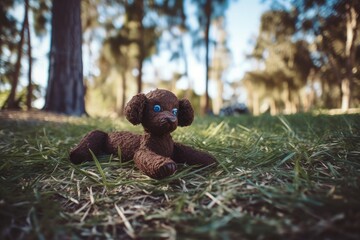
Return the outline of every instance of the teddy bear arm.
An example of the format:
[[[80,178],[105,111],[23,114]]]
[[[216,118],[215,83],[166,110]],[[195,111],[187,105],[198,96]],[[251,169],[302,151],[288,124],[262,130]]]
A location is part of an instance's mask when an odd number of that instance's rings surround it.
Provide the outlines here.
[[[176,171],[176,163],[171,159],[170,158],[159,155],[147,149],[140,149],[135,153],[134,157],[134,161],[137,167],[144,173],[150,177],[156,179],[161,179],[171,175]]]
[[[185,163],[190,165],[194,165],[205,166],[212,165],[217,163],[216,159],[211,155],[203,151],[194,149],[194,148],[178,143],[174,142],[174,150],[172,158],[175,162],[180,163]]]

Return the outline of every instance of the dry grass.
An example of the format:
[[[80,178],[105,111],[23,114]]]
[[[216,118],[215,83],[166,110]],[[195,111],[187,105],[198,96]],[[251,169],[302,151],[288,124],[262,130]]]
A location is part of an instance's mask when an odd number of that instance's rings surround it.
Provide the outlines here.
[[[76,166],[68,163],[68,151],[87,132],[95,128],[108,131],[129,129],[133,131],[142,131],[121,120],[63,118],[59,121],[18,117],[9,118],[0,112],[0,208],[1,239],[12,239],[92,238],[99,239],[223,239],[360,239],[360,115],[320,116],[300,115],[281,117],[256,117],[244,116],[224,119],[216,118],[200,118],[189,128],[178,129],[174,135],[175,140],[207,150],[216,156],[219,162],[219,167],[206,169],[193,169],[185,165],[172,177],[159,181],[144,176],[135,168],[132,162],[122,163],[117,157],[107,156],[96,158],[91,162]]]

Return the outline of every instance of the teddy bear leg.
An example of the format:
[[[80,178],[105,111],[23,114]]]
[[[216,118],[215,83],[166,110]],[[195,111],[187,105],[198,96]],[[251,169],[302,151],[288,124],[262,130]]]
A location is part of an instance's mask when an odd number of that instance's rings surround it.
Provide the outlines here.
[[[175,173],[175,172],[177,168],[176,163],[171,159],[170,158],[159,155],[151,151],[147,150],[140,150],[135,153],[134,157],[134,161],[137,167],[144,173],[150,177],[156,179],[162,179]]]
[[[203,151],[197,150],[185,145],[178,143],[174,143],[174,149],[172,158],[175,162],[180,163],[185,163],[191,165],[197,165],[201,167],[206,166],[212,165],[216,165],[217,162],[215,158],[211,155]]]
[[[104,152],[105,144],[107,137],[107,133],[98,130],[94,130],[94,131],[89,132],[80,142],[77,146],[70,151],[70,161],[75,164],[79,164],[86,161],[90,161],[92,160],[92,156],[89,150],[90,150],[96,155],[98,155]]]

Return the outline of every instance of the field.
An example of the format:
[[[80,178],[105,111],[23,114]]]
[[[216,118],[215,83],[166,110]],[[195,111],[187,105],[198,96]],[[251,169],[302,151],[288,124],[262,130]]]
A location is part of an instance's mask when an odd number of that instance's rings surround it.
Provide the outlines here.
[[[147,178],[135,168],[133,162],[123,162],[115,156],[102,156],[90,162],[75,166],[68,161],[68,152],[89,130],[98,129],[108,131],[129,129],[140,133],[142,128],[132,126],[123,119],[69,118],[63,116],[9,112],[0,112],[0,239],[75,239],[79,238],[102,239],[341,239],[360,239],[360,114],[334,116],[304,114],[273,117],[265,115],[260,117],[242,116],[227,118],[206,117],[196,119],[191,127],[177,129],[172,136],[175,140],[210,152],[217,158],[219,165],[211,168],[198,169],[183,165],[175,175],[160,181]]]

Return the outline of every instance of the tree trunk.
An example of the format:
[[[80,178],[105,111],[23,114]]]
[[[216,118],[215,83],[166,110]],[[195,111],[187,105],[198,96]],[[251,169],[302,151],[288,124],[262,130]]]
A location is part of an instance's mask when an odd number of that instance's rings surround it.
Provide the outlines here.
[[[144,58],[142,53],[140,53],[139,62],[138,74],[137,79],[137,92],[140,93],[142,92],[142,74],[143,64]],[[141,48],[143,48],[142,45]],[[142,51],[141,49],[140,51]]]
[[[342,95],[341,110],[343,111],[347,111],[349,109],[350,105],[351,87],[350,79],[348,78],[346,78],[341,81],[341,91]]]
[[[116,111],[119,116],[123,116],[126,102],[127,81],[127,67],[125,63],[124,69],[120,71],[121,79],[121,84],[120,84],[117,86],[118,88],[116,92]]]
[[[283,85],[284,89],[283,94],[283,101],[285,106],[284,113],[287,114],[291,114],[292,112],[291,94],[291,92],[290,90],[287,82],[284,82]]]
[[[220,112],[220,110],[223,105],[223,95],[224,87],[223,83],[221,79],[221,75],[222,74],[218,73],[216,79],[216,84],[217,88],[216,97],[217,98],[213,99],[213,111],[215,115],[218,115]]]
[[[28,47],[27,51],[28,55],[28,78],[27,95],[26,102],[27,110],[30,110],[32,107],[32,96],[33,92],[32,77],[32,61],[31,36],[29,23],[27,18],[26,20],[27,32],[27,43]],[[27,3],[25,4],[28,4],[28,0],[26,0]]]
[[[71,115],[79,116],[85,114],[84,93],[82,57],[82,33],[80,13],[81,9],[80,0],[54,0],[52,11],[52,25],[51,44],[49,64],[49,76],[44,110]]]
[[[256,90],[252,92],[253,102],[252,100],[253,111],[253,115],[257,116],[260,115],[260,100],[258,92]]]
[[[209,43],[210,45],[209,36],[211,20],[211,16],[212,10],[211,0],[207,0],[205,6],[206,21],[205,32],[205,45],[206,49],[205,56],[206,73],[205,86],[205,105],[203,110],[203,114],[205,114],[209,113],[210,109],[210,103],[208,91],[209,83]]]
[[[346,77],[342,79],[341,85],[342,97],[341,109],[344,111],[348,110],[350,108],[351,94],[351,87],[353,79],[353,74],[352,70],[354,66],[355,58],[355,52],[354,48],[357,32],[357,14],[354,6],[347,2],[346,7],[346,28],[347,32],[346,37],[345,53],[346,59]]]
[[[24,35],[26,27],[26,23],[28,22],[28,16],[29,0],[25,0],[25,8],[24,19],[22,24],[22,28],[20,34],[20,41],[18,45],[17,52],[17,60],[15,66],[15,71],[13,75],[13,79],[11,83],[11,88],[10,93],[7,99],[4,104],[3,108],[11,109],[15,109],[19,107],[15,98],[16,98],[16,90],[18,85],[21,67],[21,63],[23,51],[24,39]]]
[[[137,81],[137,92],[140,93],[142,92],[142,78],[143,62],[145,58],[145,55],[144,50],[145,52],[144,45],[144,27],[143,23],[144,13],[144,0],[137,0],[136,2],[138,5],[139,12],[138,27],[138,31],[139,37],[138,41],[139,53],[139,57],[138,59],[139,63]]]
[[[180,51],[183,59],[184,67],[184,74],[183,74],[188,81],[188,87],[185,93],[185,96],[183,97],[190,99],[193,89],[193,83],[189,75],[189,68],[188,63],[187,56],[184,44],[184,37],[182,36],[180,36],[181,40],[180,41]]]
[[[123,70],[123,75],[122,90],[122,100],[121,111],[121,115],[124,115],[124,111],[126,102],[126,96],[127,86],[126,81],[127,83],[126,78],[127,71],[126,69],[124,72]],[[125,68],[127,69],[127,67]]]

